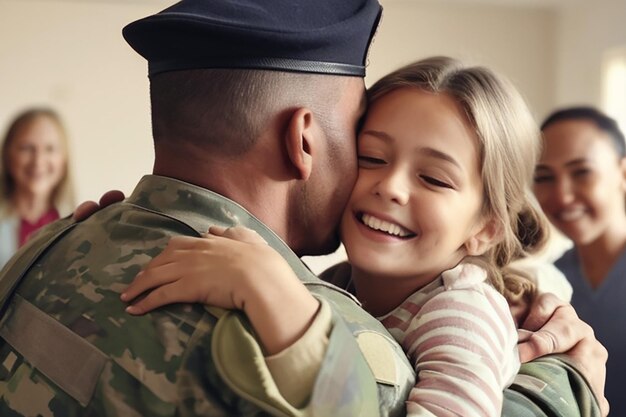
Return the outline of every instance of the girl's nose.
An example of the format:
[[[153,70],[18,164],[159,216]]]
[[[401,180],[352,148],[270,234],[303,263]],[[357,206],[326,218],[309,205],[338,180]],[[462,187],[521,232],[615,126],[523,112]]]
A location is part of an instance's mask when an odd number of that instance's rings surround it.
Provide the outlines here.
[[[401,172],[394,171],[390,171],[374,185],[373,193],[394,203],[401,205],[405,205],[409,202],[410,192],[408,180]]]

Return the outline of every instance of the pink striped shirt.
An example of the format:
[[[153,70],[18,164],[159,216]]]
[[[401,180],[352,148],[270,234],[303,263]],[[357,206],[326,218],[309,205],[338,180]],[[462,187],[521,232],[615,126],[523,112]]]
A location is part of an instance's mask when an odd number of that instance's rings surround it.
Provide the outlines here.
[[[480,267],[470,264],[461,264],[455,268],[444,272],[440,277],[414,293],[395,309],[379,319],[402,346],[415,367],[418,381],[410,393],[407,403],[408,416],[457,416],[470,417],[501,416],[503,389],[511,383],[520,366],[517,350],[517,332],[506,299],[486,282],[486,272]]]

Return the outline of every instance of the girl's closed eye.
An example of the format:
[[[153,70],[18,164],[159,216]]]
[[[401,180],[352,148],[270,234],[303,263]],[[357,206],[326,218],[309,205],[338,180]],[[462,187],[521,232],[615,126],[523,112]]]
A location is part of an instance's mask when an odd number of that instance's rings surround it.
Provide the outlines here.
[[[359,155],[358,158],[358,162],[360,167],[364,167],[365,168],[370,167],[374,167],[388,164],[385,160],[378,157],[366,155]]]
[[[454,189],[454,186],[447,182],[429,175],[420,175],[419,177],[424,181],[430,185],[437,187],[444,188]]]

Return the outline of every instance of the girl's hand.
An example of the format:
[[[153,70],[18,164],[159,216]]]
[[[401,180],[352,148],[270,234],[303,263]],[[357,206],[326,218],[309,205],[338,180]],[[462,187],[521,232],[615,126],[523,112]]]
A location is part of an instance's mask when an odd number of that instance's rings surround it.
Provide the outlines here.
[[[243,309],[242,293],[249,284],[246,280],[253,279],[255,266],[263,260],[259,258],[262,253],[270,257],[269,265],[277,269],[283,258],[269,253],[274,252],[256,232],[243,227],[224,228],[211,226],[208,233],[202,238],[178,236],[172,238],[163,252],[152,260],[121,295],[122,301],[132,301],[145,292],[145,297],[137,300],[125,310],[131,314],[140,315],[167,304],[184,302],[191,303],[198,302],[229,309]]]
[[[208,235],[203,238],[180,236],[173,237],[161,254],[149,262],[121,296],[123,301],[131,301],[148,291],[144,298],[127,307],[126,311],[131,314],[143,314],[167,304],[185,302],[192,303],[197,302],[225,308],[242,308],[242,300],[236,293],[245,285],[242,281],[250,277],[248,271],[254,263],[256,249],[253,244],[223,237]]]
[[[181,236],[173,237],[163,252],[152,260],[121,295],[121,299],[127,302],[138,299],[125,310],[132,315],[140,315],[164,305],[182,302],[192,303],[197,302],[229,309],[240,309],[246,313],[268,354],[276,353],[289,346],[306,331],[316,314],[319,303],[297,278],[285,260],[254,231],[241,227],[226,228],[211,227],[210,232],[203,238]],[[137,299],[141,294],[146,294],[143,298]]]

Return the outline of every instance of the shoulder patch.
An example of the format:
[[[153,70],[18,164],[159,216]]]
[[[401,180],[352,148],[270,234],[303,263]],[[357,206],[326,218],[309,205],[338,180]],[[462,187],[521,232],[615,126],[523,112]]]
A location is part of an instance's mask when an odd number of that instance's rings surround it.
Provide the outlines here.
[[[376,380],[380,383],[391,385],[398,385],[398,374],[394,351],[385,337],[376,332],[366,331],[358,334],[356,340]]]

